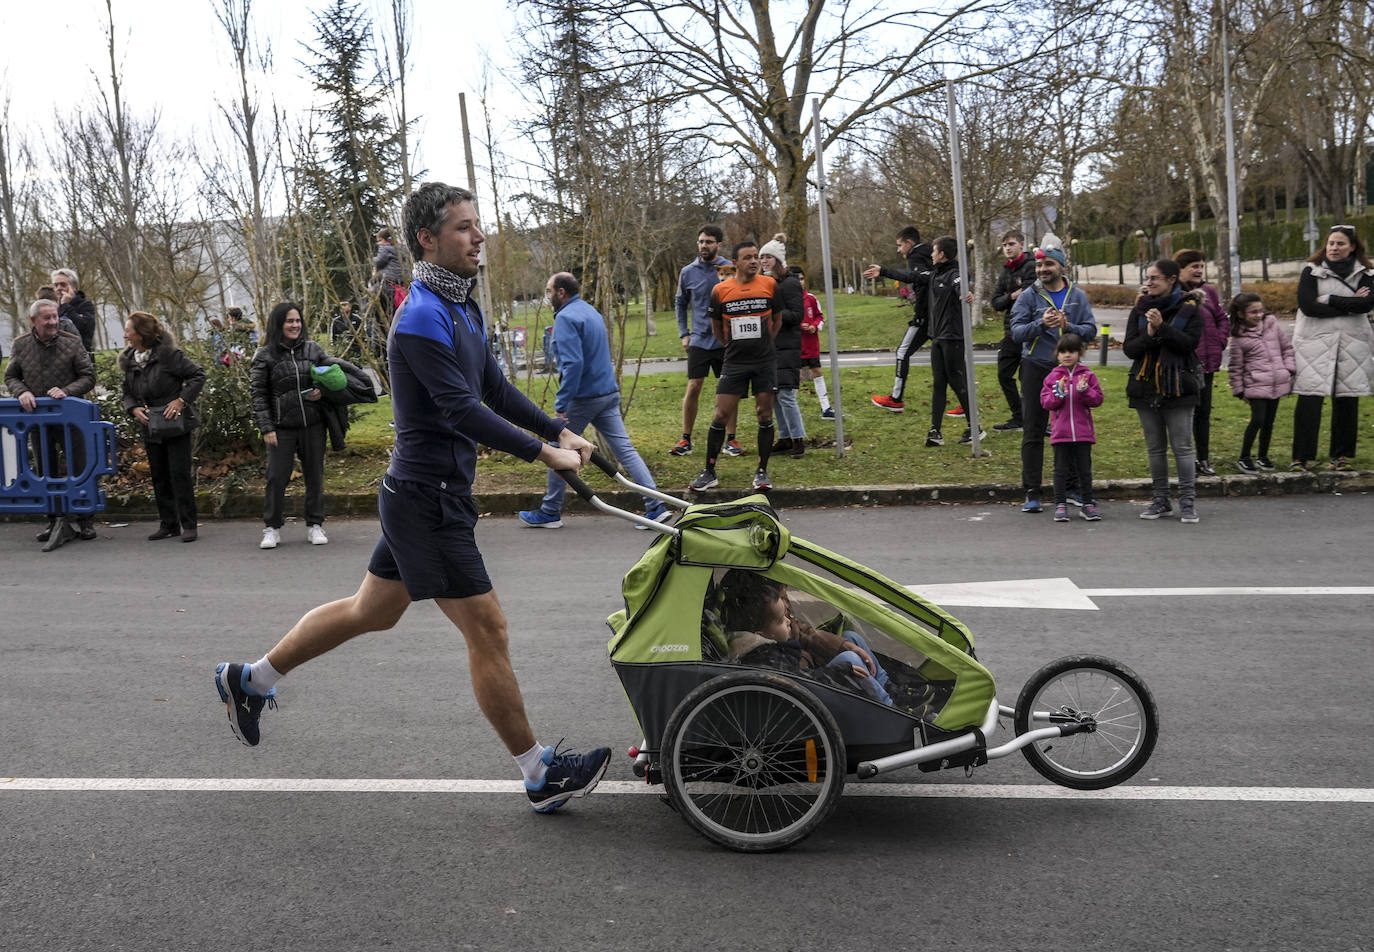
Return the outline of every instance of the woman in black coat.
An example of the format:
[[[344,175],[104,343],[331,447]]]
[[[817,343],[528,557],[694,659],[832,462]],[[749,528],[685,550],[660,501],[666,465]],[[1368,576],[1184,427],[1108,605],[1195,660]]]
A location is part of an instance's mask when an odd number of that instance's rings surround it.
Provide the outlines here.
[[[1185,291],[1180,282],[1180,268],[1173,260],[1160,259],[1147,268],[1144,289],[1128,318],[1122,352],[1133,361],[1127,383],[1128,404],[1139,416],[1147,450],[1153,495],[1152,503],[1138,516],[1152,521],[1173,514],[1169,488],[1168,453],[1172,445],[1177,475],[1181,523],[1199,522],[1195,504],[1196,460],[1192,437],[1194,412],[1203,383],[1202,370],[1196,351],[1202,331],[1201,307],[1204,297],[1202,290]]]
[[[183,542],[194,542],[198,537],[192,454],[193,431],[199,424],[194,405],[205,384],[206,376],[202,368],[177,347],[158,320],[144,311],[132,312],[123,327],[127,347],[116,360],[123,374],[123,406],[140,424],[150,468],[159,521],[159,529],[147,537],[151,541],[179,536]],[[160,434],[164,422],[180,433]]]
[[[308,542],[319,545],[329,542],[322,528],[324,517],[323,478],[326,430],[320,402],[322,392],[312,379],[311,368],[325,363],[328,356],[319,344],[310,340],[298,304],[283,301],[273,308],[268,318],[264,345],[255,353],[250,369],[250,388],[257,425],[267,446],[268,462],[263,514],[265,526],[260,548],[273,549],[280,543],[285,489],[291,475],[295,458],[299,455],[305,487],[305,512]]]

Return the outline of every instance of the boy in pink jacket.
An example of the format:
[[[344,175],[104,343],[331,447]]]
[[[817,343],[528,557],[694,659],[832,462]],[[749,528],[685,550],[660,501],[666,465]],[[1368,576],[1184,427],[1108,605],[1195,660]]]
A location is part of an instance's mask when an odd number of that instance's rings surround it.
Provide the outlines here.
[[[1050,412],[1050,439],[1054,455],[1055,522],[1069,522],[1066,490],[1071,472],[1076,474],[1078,487],[1083,499],[1081,514],[1086,521],[1099,521],[1101,517],[1093,497],[1091,452],[1095,437],[1091,409],[1102,404],[1104,398],[1100,382],[1093,372],[1080,363],[1087,345],[1076,333],[1066,333],[1059,339],[1056,349],[1057,365],[1045,378],[1040,397],[1041,406]]]

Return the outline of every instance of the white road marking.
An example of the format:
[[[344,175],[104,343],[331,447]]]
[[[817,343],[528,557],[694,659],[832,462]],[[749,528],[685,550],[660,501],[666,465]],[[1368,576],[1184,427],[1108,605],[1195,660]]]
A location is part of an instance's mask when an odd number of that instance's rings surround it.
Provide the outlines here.
[[[1093,599],[1108,597],[1176,597],[1199,596],[1223,597],[1286,596],[1374,596],[1374,586],[1211,586],[1207,587],[1079,588],[1070,578],[1059,577],[907,586],[910,590],[939,605],[950,606],[1094,611],[1099,610]]]
[[[86,792],[109,793],[138,792],[231,793],[351,793],[514,794],[523,792],[523,783],[511,780],[327,778],[29,778],[0,778],[0,792]],[[1305,803],[1374,803],[1374,788],[1286,787],[1209,787],[1124,785],[1101,791],[1079,791],[1050,785],[862,783],[857,781],[846,784],[845,795],[869,797],[1075,800],[1128,800]],[[596,794],[659,794],[665,789],[637,781],[604,781],[597,787]]]

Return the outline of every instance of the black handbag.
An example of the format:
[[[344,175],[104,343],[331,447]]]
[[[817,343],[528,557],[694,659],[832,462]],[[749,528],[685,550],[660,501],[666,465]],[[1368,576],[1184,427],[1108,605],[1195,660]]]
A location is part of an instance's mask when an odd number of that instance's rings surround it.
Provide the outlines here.
[[[186,435],[191,430],[191,422],[189,413],[185,410],[173,418],[168,419],[164,414],[166,409],[166,405],[158,407],[150,407],[147,412],[148,421],[147,428],[147,438],[149,442],[160,443]]]

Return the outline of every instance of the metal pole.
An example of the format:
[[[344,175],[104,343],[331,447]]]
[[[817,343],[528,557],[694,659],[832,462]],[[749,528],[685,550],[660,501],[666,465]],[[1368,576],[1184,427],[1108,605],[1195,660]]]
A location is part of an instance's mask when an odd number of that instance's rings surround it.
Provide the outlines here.
[[[977,385],[974,377],[973,340],[971,308],[964,299],[964,294],[970,286],[967,256],[966,232],[962,196],[961,156],[958,137],[958,129],[953,82],[946,80],[946,87],[949,130],[949,140],[959,265],[961,280],[959,299],[963,324],[967,397],[966,416],[972,439],[972,456],[981,456],[981,442],[977,403]]]
[[[1240,293],[1242,284],[1239,238],[1237,183],[1232,97],[1230,77],[1230,63],[1227,21],[1228,16],[1227,3],[1221,0],[1221,34],[1225,113],[1225,124],[1228,194],[1228,230],[1230,242],[1230,251],[1228,265],[1231,284],[1231,296]]]
[[[819,211],[819,225],[821,240],[830,363],[831,389],[831,400],[835,415],[836,449],[838,457],[843,458],[845,454],[842,391],[840,382],[833,282],[831,268],[831,255],[826,192],[827,188],[824,168],[819,101],[818,97],[813,97],[813,108],[812,112]]]

